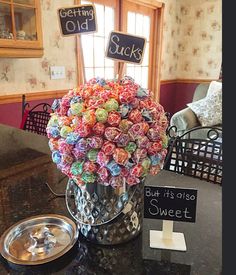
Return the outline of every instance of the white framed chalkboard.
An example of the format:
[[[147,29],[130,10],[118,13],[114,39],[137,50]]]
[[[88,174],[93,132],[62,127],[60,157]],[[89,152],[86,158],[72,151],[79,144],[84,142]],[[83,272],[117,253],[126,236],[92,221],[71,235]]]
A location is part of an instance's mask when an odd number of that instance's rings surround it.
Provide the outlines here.
[[[96,10],[94,5],[92,4],[86,4],[84,5],[79,5],[67,7],[63,7],[58,9],[58,15],[60,26],[61,33],[63,36],[67,36],[81,34],[85,33],[86,34],[94,32],[98,31],[97,30]]]
[[[110,58],[117,61],[121,61],[129,63],[141,64],[143,60],[145,47],[146,43],[146,38],[139,36],[128,34],[128,33],[112,31],[109,36],[106,51],[106,57]]]
[[[175,221],[190,222],[194,223],[196,219],[197,190],[193,189],[179,188],[170,187],[166,186],[165,187],[155,186],[145,186],[144,191],[144,218],[155,219],[168,220]]]

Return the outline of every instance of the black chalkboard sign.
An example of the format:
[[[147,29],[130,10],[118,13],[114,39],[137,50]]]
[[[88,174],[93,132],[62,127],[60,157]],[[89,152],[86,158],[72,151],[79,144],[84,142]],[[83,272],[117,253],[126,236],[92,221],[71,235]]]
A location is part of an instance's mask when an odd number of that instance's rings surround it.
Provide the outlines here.
[[[58,13],[61,29],[61,33],[65,36],[78,34],[83,33],[87,33],[96,32],[97,27],[96,24],[96,14],[94,5],[90,4],[88,5],[82,5],[70,7],[67,7],[58,9]]]
[[[142,37],[132,35],[124,33],[118,32],[111,32],[108,41],[106,52],[106,56],[109,58],[114,59],[119,61],[121,60],[127,62],[139,64],[142,62],[143,58],[145,45],[146,43],[146,39]]]
[[[193,189],[187,189],[168,187],[161,187],[145,186],[144,193],[144,218],[156,219],[189,222],[195,222],[196,216],[197,190]]]

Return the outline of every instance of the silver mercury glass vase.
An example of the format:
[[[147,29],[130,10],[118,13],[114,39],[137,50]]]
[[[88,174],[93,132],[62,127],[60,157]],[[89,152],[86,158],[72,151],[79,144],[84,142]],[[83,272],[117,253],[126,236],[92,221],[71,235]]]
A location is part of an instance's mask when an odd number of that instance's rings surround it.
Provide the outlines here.
[[[140,183],[134,186],[127,186],[126,182],[122,187],[114,188],[110,186],[106,186],[95,183],[78,186],[73,179],[69,179],[66,190],[66,203],[68,210],[73,218],[77,221],[81,234],[85,236],[87,240],[97,244],[110,245],[123,243],[128,241],[138,235],[141,230],[142,226],[143,198],[144,183],[145,179],[144,177]]]

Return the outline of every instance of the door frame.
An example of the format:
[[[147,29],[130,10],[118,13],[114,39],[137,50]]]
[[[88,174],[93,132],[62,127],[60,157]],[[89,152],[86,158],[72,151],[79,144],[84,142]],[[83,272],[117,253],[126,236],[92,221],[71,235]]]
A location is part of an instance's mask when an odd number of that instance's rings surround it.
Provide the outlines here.
[[[165,4],[160,2],[156,2],[155,0],[122,0],[120,9],[121,13],[127,11],[126,5],[134,6],[134,4],[143,6],[153,10],[153,14],[151,20],[151,26],[150,33],[152,34],[150,37],[149,67],[148,83],[148,87],[153,93],[153,99],[159,103],[160,97],[160,85],[161,77],[160,73],[161,65],[162,47],[163,31],[163,26],[164,10]],[[127,17],[123,15],[121,21],[121,26],[122,31],[126,31],[127,23]]]
[[[148,87],[153,93],[153,99],[158,102],[160,98],[160,74],[161,64],[162,48],[163,28],[163,24],[164,12],[165,4],[154,0],[115,0],[113,4],[108,0],[95,0],[90,2],[103,3],[108,5],[115,6],[115,14],[116,18],[115,23],[115,31],[122,31],[124,24],[124,15],[122,14],[124,2],[136,4],[149,8],[153,9],[153,24],[151,24],[151,29],[152,39],[150,36],[150,46],[152,42],[151,50],[149,54],[149,59],[150,67],[148,79]],[[82,46],[81,42],[80,35],[76,35],[77,69],[77,82],[78,86],[85,83],[85,73],[83,56],[82,51]],[[117,73],[121,65],[121,62],[115,62],[115,73]],[[81,0],[74,0],[75,4],[80,4]]]

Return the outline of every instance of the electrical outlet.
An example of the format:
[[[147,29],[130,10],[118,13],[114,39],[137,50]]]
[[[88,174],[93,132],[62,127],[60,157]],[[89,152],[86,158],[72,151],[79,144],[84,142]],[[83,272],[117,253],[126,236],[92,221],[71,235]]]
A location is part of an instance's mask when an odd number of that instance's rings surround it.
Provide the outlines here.
[[[63,66],[51,66],[50,69],[50,73],[51,79],[65,79],[65,67]]]

